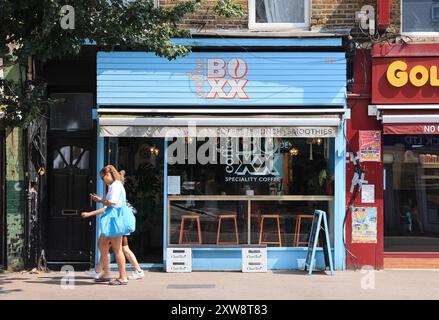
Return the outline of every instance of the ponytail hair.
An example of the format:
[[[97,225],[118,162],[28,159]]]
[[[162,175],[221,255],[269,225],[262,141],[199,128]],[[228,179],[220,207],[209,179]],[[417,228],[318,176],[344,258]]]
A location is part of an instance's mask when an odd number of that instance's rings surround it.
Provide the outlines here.
[[[103,168],[100,171],[101,174],[105,174],[110,173],[114,181],[119,181],[123,184],[125,181],[125,172],[124,170],[118,171],[117,170],[113,165],[108,165]]]

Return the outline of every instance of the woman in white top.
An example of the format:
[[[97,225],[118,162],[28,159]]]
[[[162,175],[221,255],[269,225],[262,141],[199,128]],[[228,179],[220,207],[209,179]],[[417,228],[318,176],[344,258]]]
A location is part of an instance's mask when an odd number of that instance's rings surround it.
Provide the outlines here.
[[[122,207],[123,201],[126,195],[123,185],[125,171],[118,172],[115,167],[111,165],[106,165],[100,172],[101,177],[104,182],[109,188],[105,200],[95,194],[92,194],[92,200],[96,202],[102,203],[104,207],[91,212],[83,212],[81,217],[88,218],[104,213],[106,207],[114,207],[118,208]],[[109,238],[101,235],[98,241],[98,246],[100,253],[100,260],[99,264],[103,267],[104,274],[99,278],[104,281],[109,279],[109,254],[110,244],[115,255],[117,264],[119,269],[119,278],[110,281],[109,285],[125,285],[128,283],[125,265],[125,257],[122,248],[122,236]]]

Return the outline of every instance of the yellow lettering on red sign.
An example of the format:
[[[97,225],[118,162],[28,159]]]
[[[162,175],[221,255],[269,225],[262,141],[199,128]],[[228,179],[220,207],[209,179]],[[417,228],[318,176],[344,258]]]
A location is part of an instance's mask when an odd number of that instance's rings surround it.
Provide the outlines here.
[[[391,63],[388,68],[386,73],[387,79],[390,84],[395,87],[403,87],[409,82],[416,87],[421,87],[425,85],[429,82],[431,86],[439,86],[439,82],[437,68],[436,66],[431,66],[428,70],[428,68],[422,65],[417,65],[408,70],[408,65],[403,61],[398,60]]]
[[[396,61],[391,64],[390,65],[387,70],[387,78],[390,84],[395,87],[400,87],[404,86],[407,82],[408,80],[408,76],[406,71],[407,69],[407,65],[405,62],[401,61]]]

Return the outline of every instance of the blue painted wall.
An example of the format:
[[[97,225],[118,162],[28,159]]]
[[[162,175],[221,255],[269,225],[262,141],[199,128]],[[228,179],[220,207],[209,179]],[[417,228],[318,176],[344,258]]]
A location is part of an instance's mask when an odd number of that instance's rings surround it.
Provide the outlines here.
[[[97,106],[117,105],[122,106],[265,106],[344,106],[346,93],[346,61],[344,52],[195,52],[186,57],[171,61],[156,56],[152,53],[144,52],[99,52],[97,58]],[[215,68],[214,63],[219,63]]]
[[[241,248],[192,248],[192,267],[194,271],[210,270],[215,271],[236,271],[241,270],[242,259]],[[272,270],[281,270],[304,269],[304,264],[307,253],[307,248],[285,248],[269,247],[267,250],[267,269]],[[322,249],[318,248],[316,254],[315,263],[315,269],[325,270],[324,256]]]

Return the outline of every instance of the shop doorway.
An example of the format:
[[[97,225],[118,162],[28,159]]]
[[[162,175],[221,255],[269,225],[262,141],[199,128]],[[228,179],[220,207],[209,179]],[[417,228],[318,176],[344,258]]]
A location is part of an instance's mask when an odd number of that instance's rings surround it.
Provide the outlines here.
[[[424,253],[432,253],[439,254],[439,137],[424,135],[389,135],[384,137],[384,166],[385,170],[384,213],[384,253],[399,253],[403,254]]]
[[[163,153],[164,149],[164,139],[160,138],[109,138],[107,144],[109,152],[108,159],[117,166],[119,170],[126,170],[126,179],[125,186],[127,194],[127,199],[137,211],[136,218],[136,231],[128,237],[130,247],[135,254],[140,263],[163,263],[163,192],[164,160]]]

